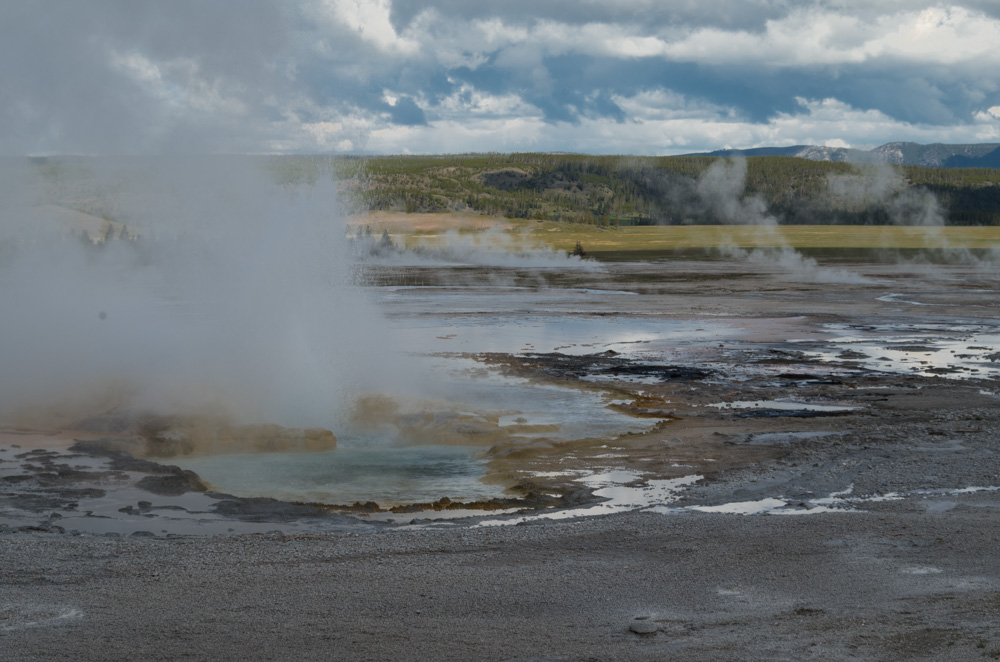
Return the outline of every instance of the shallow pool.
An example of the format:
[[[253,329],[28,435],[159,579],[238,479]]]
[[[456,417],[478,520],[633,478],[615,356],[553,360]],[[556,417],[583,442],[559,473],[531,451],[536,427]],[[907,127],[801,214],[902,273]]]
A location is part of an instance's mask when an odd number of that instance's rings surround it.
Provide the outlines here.
[[[334,504],[351,504],[357,501],[375,501],[381,506],[405,503],[432,502],[448,495],[454,502],[502,497],[502,488],[480,482],[485,472],[484,462],[478,457],[482,449],[448,446],[391,447],[342,447],[332,451],[313,453],[288,453],[244,454],[177,459],[170,462],[195,472],[217,490],[239,496],[262,496],[288,501]]]

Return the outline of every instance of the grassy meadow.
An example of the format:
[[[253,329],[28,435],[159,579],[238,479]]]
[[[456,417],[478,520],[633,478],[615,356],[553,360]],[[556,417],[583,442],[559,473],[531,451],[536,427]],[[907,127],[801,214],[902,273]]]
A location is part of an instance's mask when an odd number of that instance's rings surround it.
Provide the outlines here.
[[[605,228],[575,223],[498,218],[471,214],[384,213],[358,215],[351,220],[351,225],[368,225],[376,232],[388,231],[396,242],[410,247],[439,245],[446,240],[446,232],[474,233],[492,229],[511,234],[523,241],[571,253],[579,241],[586,253],[598,258],[618,259],[641,258],[684,252],[708,251],[723,246],[735,246],[748,249],[787,246],[807,252],[865,251],[892,250],[910,251],[947,249],[1000,250],[1000,226],[929,226],[786,225],[782,226],[712,225],[682,225]]]
[[[618,252],[660,250],[664,251],[709,249],[723,245],[733,245],[743,248],[758,248],[788,246],[798,249],[892,249],[953,248],[986,249],[1000,246],[1000,226],[943,226],[925,227],[903,226],[856,226],[806,225],[765,227],[741,225],[640,226],[608,230],[584,228],[567,224],[541,224],[549,226],[532,230],[532,235],[555,249],[571,251],[578,240],[586,250],[593,252]]]

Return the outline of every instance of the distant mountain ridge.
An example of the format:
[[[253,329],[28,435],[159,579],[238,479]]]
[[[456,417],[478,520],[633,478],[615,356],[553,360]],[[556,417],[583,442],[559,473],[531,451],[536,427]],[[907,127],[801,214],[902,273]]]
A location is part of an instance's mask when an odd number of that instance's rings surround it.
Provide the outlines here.
[[[891,142],[869,150],[809,145],[800,145],[785,147],[766,147],[747,149],[732,149],[684,155],[722,157],[785,156],[803,158],[816,161],[827,161],[861,163],[887,163],[916,166],[942,168],[1000,168],[1000,143],[964,144],[942,144],[938,143],[926,145],[909,142]]]

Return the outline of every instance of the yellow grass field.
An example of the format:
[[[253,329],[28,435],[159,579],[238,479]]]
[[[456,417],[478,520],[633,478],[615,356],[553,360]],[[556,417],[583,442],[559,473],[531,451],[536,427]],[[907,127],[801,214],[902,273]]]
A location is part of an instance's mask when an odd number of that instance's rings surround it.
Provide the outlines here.
[[[1000,249],[1000,226],[865,226],[843,225],[744,226],[649,226],[608,229],[578,224],[500,218],[469,214],[413,214],[380,212],[351,217],[349,225],[368,225],[375,231],[388,230],[393,237],[408,245],[432,245],[441,241],[446,231],[473,232],[492,228],[519,234],[555,249],[571,251],[578,240],[587,252],[649,252],[707,248],[730,245],[746,248],[784,246],[806,249],[902,249],[945,248]]]

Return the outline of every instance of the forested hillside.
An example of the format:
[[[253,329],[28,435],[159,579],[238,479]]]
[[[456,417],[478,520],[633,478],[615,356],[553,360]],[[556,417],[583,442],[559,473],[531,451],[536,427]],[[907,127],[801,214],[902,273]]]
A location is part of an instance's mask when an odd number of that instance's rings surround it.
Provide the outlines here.
[[[334,177],[340,192],[340,199],[349,212],[378,211],[431,212],[460,211],[515,218],[564,221],[606,226],[757,223],[806,224],[913,224],[1000,225],[1000,168],[947,169],[885,164],[855,164],[770,155],[736,159],[702,156],[648,157],[521,153],[424,156],[338,157],[313,155],[217,157],[205,167],[230,168],[234,158],[262,162],[277,182],[305,182]],[[115,188],[90,182],[106,166],[85,157],[61,159],[34,159],[32,163],[55,197],[46,201],[114,222],[129,222],[119,217]]]
[[[784,224],[868,224],[941,222],[958,225],[1000,225],[1000,170],[984,168],[948,169],[887,165],[857,165],[780,156],[750,157],[744,165],[713,157],[640,157],[526,153],[433,156],[333,157],[305,156],[270,157],[275,176],[288,181],[314,178],[331,165],[339,181],[343,199],[355,210],[394,210],[412,212],[470,211],[511,217],[570,221],[602,225],[627,225],[747,222],[726,208],[728,203],[755,197],[763,201],[755,210]]]
[[[822,161],[833,161],[857,163],[885,163],[910,166],[956,168],[1000,168],[1000,143],[948,144],[939,143],[923,144],[908,142],[891,142],[870,150],[814,145],[799,145],[780,147],[764,147],[745,149],[728,149],[684,155],[718,157],[787,156]]]

